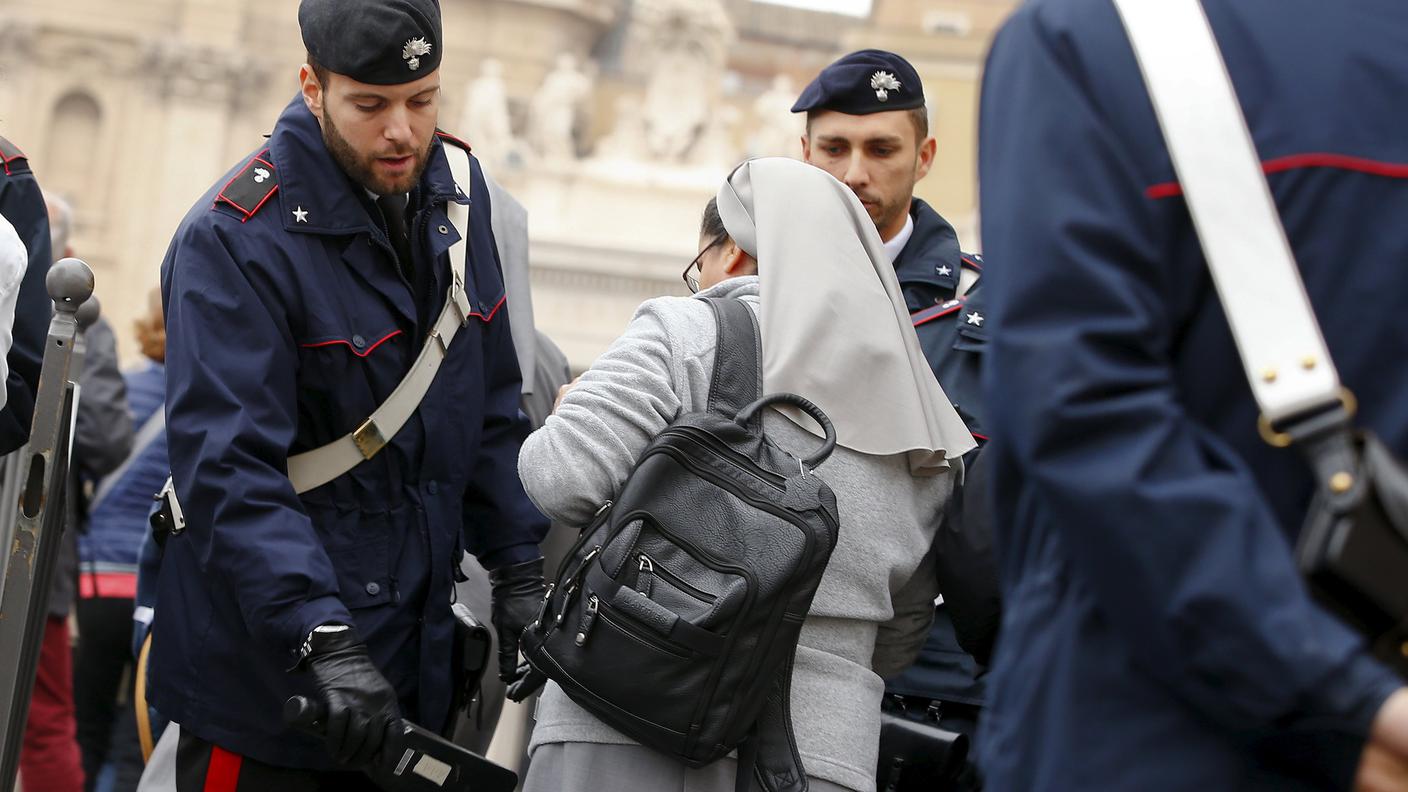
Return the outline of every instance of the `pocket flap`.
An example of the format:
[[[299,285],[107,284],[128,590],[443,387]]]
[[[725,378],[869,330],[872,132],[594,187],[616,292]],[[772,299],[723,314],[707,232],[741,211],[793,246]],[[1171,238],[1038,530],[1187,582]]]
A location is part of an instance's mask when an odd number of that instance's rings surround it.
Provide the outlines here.
[[[300,348],[309,349],[335,348],[344,350],[362,358],[369,356],[372,352],[403,333],[400,328],[363,333],[357,332],[323,335],[299,344]]]

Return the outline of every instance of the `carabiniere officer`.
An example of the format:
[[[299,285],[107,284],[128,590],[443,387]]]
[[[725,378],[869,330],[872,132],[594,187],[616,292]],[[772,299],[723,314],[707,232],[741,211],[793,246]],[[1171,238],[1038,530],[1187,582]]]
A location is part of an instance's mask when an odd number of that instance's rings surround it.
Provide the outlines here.
[[[519,411],[520,376],[510,333],[504,283],[490,229],[491,205],[481,170],[464,143],[436,129],[441,97],[439,65],[445,44],[436,0],[302,0],[297,13],[309,61],[299,69],[300,92],[278,118],[271,136],[211,187],[180,224],[161,269],[168,335],[168,432],[173,479],[187,527],[165,541],[149,675],[152,705],[180,726],[178,789],[200,791],[217,772],[228,787],[271,789],[363,788],[371,782],[348,771],[376,757],[392,719],[401,716],[433,730],[447,727],[453,695],[451,588],[463,551],[472,552],[491,573],[502,675],[512,673],[518,635],[541,601],[542,569],[538,546],[547,524],[527,501],[516,474],[516,458],[528,426]],[[368,432],[367,423],[412,369],[412,361],[438,343],[444,350],[440,368],[402,425]],[[356,464],[311,489],[294,486],[292,456],[355,442]],[[327,741],[285,728],[280,709],[292,695],[310,696],[327,707]],[[443,345],[447,301],[458,311],[449,345]],[[455,293],[454,256],[463,256],[463,288]]]
[[[961,251],[955,228],[934,209],[914,194],[916,183],[927,175],[935,160],[938,142],[931,136],[924,87],[917,71],[901,54],[869,48],[848,54],[823,69],[801,92],[791,111],[806,114],[806,133],[802,140],[802,158],[846,183],[865,206],[891,258],[926,359],[947,396],[979,443],[986,443],[979,371],[990,328],[981,301],[982,257]],[[970,563],[962,579],[943,579],[944,602],[937,606],[931,637],[913,668],[887,682],[887,693],[919,712],[938,704],[944,728],[973,736],[984,695],[980,666],[963,646],[987,646],[999,615],[995,606],[997,581],[987,568]],[[973,788],[971,772],[955,789]],[[978,456],[976,449],[964,459],[971,466]]]

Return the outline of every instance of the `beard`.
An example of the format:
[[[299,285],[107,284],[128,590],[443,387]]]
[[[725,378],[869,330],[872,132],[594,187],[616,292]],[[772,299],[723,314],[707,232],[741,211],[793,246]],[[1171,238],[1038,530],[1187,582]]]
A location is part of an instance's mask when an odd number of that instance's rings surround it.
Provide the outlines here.
[[[877,196],[867,195],[862,195],[858,193],[857,197],[862,200],[864,208],[878,230],[883,234],[883,230],[895,223],[902,223],[902,218],[908,211],[908,200],[902,202],[887,202]]]
[[[418,152],[411,146],[401,147],[374,155],[362,154],[340,133],[330,113],[324,111],[322,119],[322,134],[325,145],[338,165],[356,182],[366,189],[380,196],[407,193],[418,183],[428,163],[429,152],[433,137]],[[377,157],[400,157],[413,156],[413,168],[401,177],[391,178],[378,175],[375,169]]]

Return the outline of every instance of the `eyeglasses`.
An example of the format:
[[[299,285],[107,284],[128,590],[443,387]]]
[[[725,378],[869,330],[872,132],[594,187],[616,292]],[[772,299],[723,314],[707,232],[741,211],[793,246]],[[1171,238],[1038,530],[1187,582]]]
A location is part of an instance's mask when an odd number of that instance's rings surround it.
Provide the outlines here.
[[[726,239],[726,235],[721,235],[704,247],[685,269],[682,276],[684,281],[692,294],[698,293],[700,286],[700,278],[702,274],[702,258],[705,253],[722,243]]]

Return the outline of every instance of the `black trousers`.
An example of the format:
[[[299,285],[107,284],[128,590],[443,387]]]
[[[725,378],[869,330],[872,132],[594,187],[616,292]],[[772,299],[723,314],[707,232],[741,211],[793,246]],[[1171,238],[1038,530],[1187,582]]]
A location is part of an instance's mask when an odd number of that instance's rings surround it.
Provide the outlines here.
[[[133,792],[143,768],[132,708],[132,697],[135,662],[131,655],[133,600],[117,598],[80,598],[76,604],[79,638],[74,657],[74,693],[77,741],[80,747],[86,792],[93,792],[104,764],[112,764],[114,771],[113,792]]]
[[[182,729],[179,736],[176,766],[176,792],[375,792],[381,789],[363,774],[355,772],[322,772],[273,766],[228,751],[203,740]]]

